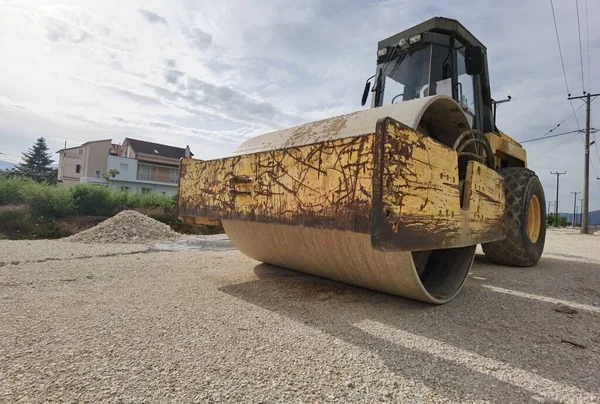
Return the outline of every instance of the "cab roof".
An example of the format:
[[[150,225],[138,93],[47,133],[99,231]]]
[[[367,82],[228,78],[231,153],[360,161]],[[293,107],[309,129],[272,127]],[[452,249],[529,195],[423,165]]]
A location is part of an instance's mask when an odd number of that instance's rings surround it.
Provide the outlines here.
[[[435,17],[428,20],[381,41],[377,44],[379,49],[389,46],[397,45],[401,38],[408,38],[414,35],[426,32],[432,32],[450,35],[456,38],[465,45],[475,46],[479,46],[485,51],[486,47],[469,31],[457,20],[443,17]]]

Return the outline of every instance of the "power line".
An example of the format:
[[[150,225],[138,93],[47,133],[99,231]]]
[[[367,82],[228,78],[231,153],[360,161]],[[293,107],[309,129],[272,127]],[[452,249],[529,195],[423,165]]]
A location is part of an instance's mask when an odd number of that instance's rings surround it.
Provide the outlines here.
[[[548,136],[544,136],[536,138],[524,140],[525,141],[520,141],[521,144],[531,142],[542,140],[549,139],[556,137],[574,133],[579,132],[581,132],[581,130],[572,130],[574,131],[565,132],[552,135]]]
[[[565,84],[568,96],[571,96],[569,89],[568,84],[562,51],[557,25],[554,7],[553,4],[553,0],[550,0],[556,36],[561,63]],[[575,109],[572,101],[570,101],[572,110],[579,129],[581,129],[576,115],[575,114]],[[579,19],[579,13],[578,15],[578,21]]]
[[[22,158],[14,155],[1,152],[0,151],[0,155],[2,155],[18,159],[20,161],[21,159]]]
[[[584,196],[582,225],[581,232],[583,234],[588,234],[589,216],[589,166],[591,162],[595,173],[596,171],[594,166],[589,157],[591,124],[591,104],[600,94],[600,93],[594,94],[584,92],[584,95],[576,97],[568,97],[569,100],[576,99],[585,99],[586,105],[586,134],[584,144],[585,151],[584,168],[584,187],[583,192]]]
[[[577,110],[574,108],[573,101],[571,100],[569,100],[570,102],[574,117],[577,125],[580,130],[581,128],[581,127],[579,123],[578,119],[576,115],[576,112],[579,108]],[[582,104],[582,106],[584,105],[586,104]],[[581,109],[581,106],[580,107]]]
[[[581,37],[580,19],[579,14],[578,0],[576,0],[576,6],[577,18],[578,30],[579,42],[580,58],[581,72],[582,90],[585,95],[584,75],[583,60],[582,44]]]
[[[594,135],[592,135],[593,141],[598,159],[600,162],[600,154],[597,142]],[[596,182],[599,192],[600,190],[600,183],[598,182]],[[593,120],[591,116],[590,117],[591,121],[591,125],[593,126]],[[595,171],[597,178],[598,176],[598,175],[595,170],[595,168],[594,168],[594,173]],[[592,167],[595,167],[593,166],[592,164]]]
[[[584,146],[585,149],[586,147],[586,141],[584,138],[583,134],[585,131],[581,129],[581,128],[577,119],[576,118],[576,122],[579,129],[580,135],[580,137]],[[589,159],[589,145],[587,146],[588,154],[588,158],[594,172],[597,177],[598,173],[593,162],[593,160]],[[591,128],[590,129],[590,134],[592,134],[596,132],[598,130]],[[596,145],[596,149],[598,153],[597,146],[594,139],[594,145]],[[569,102],[570,100],[572,107],[572,100],[570,97]],[[580,106],[580,108],[584,105],[588,105],[585,103]],[[581,97],[573,97],[576,98],[583,98],[583,96]],[[599,188],[600,191],[600,184],[597,184]],[[593,98],[595,99],[598,95],[597,95]],[[600,161],[600,154],[599,156],[598,155]],[[592,100],[590,102],[594,100],[592,98]]]
[[[594,144],[596,151],[597,156],[599,161],[600,161],[600,153],[598,149],[598,145],[596,141],[595,136],[593,136]],[[593,121],[591,124],[593,125]]]
[[[571,140],[577,136],[577,133],[562,142],[556,146],[542,154],[534,159],[530,160],[529,163],[531,163],[537,160],[551,152],[564,144]]]
[[[572,116],[573,116],[573,112],[571,112],[568,116],[564,118],[561,122],[556,125],[551,129],[546,132],[542,137],[544,137],[552,132],[558,128],[562,124]],[[586,103],[582,103],[575,111],[575,112],[582,108],[585,104]]]
[[[563,73],[566,89],[568,94],[570,95],[567,79],[565,67],[562,52],[557,25],[554,8],[553,4],[553,0],[550,0],[555,30],[557,41],[559,53],[560,56]]]
[[[586,23],[587,45],[588,70],[588,89],[591,89],[591,73],[590,54],[590,49],[589,30],[588,9],[588,4],[587,0],[585,0],[585,5]]]

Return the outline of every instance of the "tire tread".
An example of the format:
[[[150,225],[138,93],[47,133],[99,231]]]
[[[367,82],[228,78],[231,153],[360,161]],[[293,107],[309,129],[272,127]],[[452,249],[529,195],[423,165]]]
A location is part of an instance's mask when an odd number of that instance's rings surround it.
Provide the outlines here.
[[[525,239],[527,235],[525,227],[527,223],[522,223],[525,219],[523,213],[523,205],[528,202],[524,200],[527,194],[527,190],[532,181],[539,181],[535,173],[531,170],[521,167],[510,167],[499,170],[504,179],[504,186],[506,198],[506,207],[504,219],[506,238],[503,240],[482,244],[482,248],[486,256],[495,262],[504,265],[524,267],[535,265],[539,259],[539,256],[535,257],[528,251],[525,243],[530,241]],[[542,216],[542,226],[545,226],[545,218]],[[541,204],[546,204],[542,194]],[[545,237],[545,232],[540,234],[540,238]]]

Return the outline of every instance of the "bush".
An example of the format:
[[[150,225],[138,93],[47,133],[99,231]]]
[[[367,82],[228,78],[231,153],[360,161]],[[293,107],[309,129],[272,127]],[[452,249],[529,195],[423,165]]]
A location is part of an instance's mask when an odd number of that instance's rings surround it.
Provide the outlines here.
[[[163,194],[151,193],[141,194],[140,197],[138,206],[148,208],[153,208],[157,207],[168,208],[172,207],[171,198],[167,195]]]
[[[34,226],[29,215],[25,209],[21,208],[13,208],[11,209],[6,209],[0,210],[0,232],[4,237],[9,238],[8,235],[21,235],[25,236],[29,234],[34,230]]]
[[[63,227],[63,222],[54,219],[77,215],[86,216],[111,216],[128,209],[136,210],[169,225],[177,231],[192,234],[207,234],[220,233],[224,231],[219,227],[178,223],[176,214],[177,195],[171,196],[160,193],[137,194],[120,191],[112,191],[105,186],[89,184],[77,184],[70,187],[41,184],[26,178],[10,178],[0,176],[0,234],[5,238],[55,238],[69,235],[72,231]]]
[[[76,184],[69,188],[74,208],[76,214],[85,215],[108,216],[113,214],[116,207],[114,198],[112,198],[112,192],[106,187],[98,185],[84,184]]]
[[[74,208],[68,188],[54,186],[50,185],[34,183],[33,182],[21,188],[21,196],[24,202],[28,207],[30,214],[37,218],[43,217],[50,218],[58,218],[74,214]]]
[[[61,227],[56,221],[51,219],[52,220],[47,220],[40,223],[39,228],[35,236],[36,238],[47,239],[55,239],[60,238],[67,237],[73,234],[72,232],[68,230]]]
[[[39,184],[32,180],[24,178],[14,178],[0,177],[0,205],[14,205],[27,204],[33,216],[54,217],[62,217],[68,215],[110,216],[127,209],[144,208],[163,208],[173,210],[176,206],[177,197],[158,193],[137,194],[120,191],[112,191],[103,185],[83,184],[76,184],[70,187],[54,186],[46,184]]]
[[[154,209],[150,211],[143,209],[139,209],[137,210],[156,220],[169,225],[177,223],[177,218],[175,212],[170,210],[160,209]]]
[[[111,194],[111,203],[115,208],[115,210],[119,211],[128,209],[132,209],[139,205],[139,194],[130,193],[123,191],[113,191]]]
[[[177,231],[194,234],[208,234],[221,233],[223,228],[212,226],[201,226],[179,223],[176,215],[177,195],[170,196],[160,193],[139,194],[122,191],[112,191],[103,185],[77,184],[70,187],[41,184],[25,178],[9,178],[0,176],[0,206],[5,206],[0,209],[0,233],[11,238],[55,238],[70,234],[55,219],[76,215],[87,216],[112,216],[123,210],[136,210],[169,225]]]
[[[556,217],[553,215],[548,215],[547,218],[547,224],[551,226],[564,227],[569,226],[572,224],[571,223],[567,221],[567,219],[559,214],[558,219],[558,223],[556,223]]]
[[[0,205],[16,205],[24,203],[23,196],[23,188],[30,186],[35,183],[33,180],[24,178],[12,177],[0,177]]]

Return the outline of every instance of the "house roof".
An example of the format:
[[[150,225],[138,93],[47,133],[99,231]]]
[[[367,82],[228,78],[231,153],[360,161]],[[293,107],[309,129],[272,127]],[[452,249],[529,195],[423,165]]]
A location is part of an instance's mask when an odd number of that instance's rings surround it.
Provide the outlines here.
[[[140,153],[150,155],[158,156],[167,158],[178,159],[185,157],[185,148],[181,148],[167,145],[149,142],[130,138],[126,138],[125,140],[132,148],[136,153]],[[193,153],[190,153],[190,156],[193,156]]]
[[[108,141],[112,142],[112,139],[101,139],[99,140],[95,140],[86,142],[80,145],[66,148],[59,149],[56,153],[58,153],[61,151],[75,149],[80,148],[88,144],[99,142],[104,142]]]

